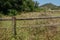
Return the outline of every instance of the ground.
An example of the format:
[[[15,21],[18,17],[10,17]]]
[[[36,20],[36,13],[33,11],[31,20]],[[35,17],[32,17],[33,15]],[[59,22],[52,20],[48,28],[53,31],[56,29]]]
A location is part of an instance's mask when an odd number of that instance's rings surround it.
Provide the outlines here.
[[[44,19],[30,20],[24,20],[16,21],[16,27],[17,31],[16,29],[17,33],[17,39],[20,40],[60,40],[60,25],[55,26],[57,25],[52,25],[50,26],[48,24],[53,24],[60,23],[60,18],[56,18],[58,19]],[[29,18],[36,17],[49,16],[60,16],[60,12],[31,12],[27,13],[23,13],[19,15],[16,16],[16,18]],[[6,34],[7,37],[5,38],[8,40],[14,40],[13,34],[13,30],[12,32],[13,28],[12,21],[1,21],[0,23],[0,27],[6,28],[6,32],[5,30]],[[9,16],[4,16],[1,18],[12,18]],[[42,26],[44,25],[46,26]],[[46,25],[48,25],[47,27]]]

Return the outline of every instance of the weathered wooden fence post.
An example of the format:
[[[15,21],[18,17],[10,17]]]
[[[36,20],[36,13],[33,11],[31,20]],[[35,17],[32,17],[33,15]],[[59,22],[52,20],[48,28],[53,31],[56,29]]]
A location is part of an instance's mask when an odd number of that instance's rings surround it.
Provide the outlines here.
[[[12,18],[13,26],[13,28],[14,38],[17,39],[16,34],[17,36],[16,27],[16,17],[14,15]]]

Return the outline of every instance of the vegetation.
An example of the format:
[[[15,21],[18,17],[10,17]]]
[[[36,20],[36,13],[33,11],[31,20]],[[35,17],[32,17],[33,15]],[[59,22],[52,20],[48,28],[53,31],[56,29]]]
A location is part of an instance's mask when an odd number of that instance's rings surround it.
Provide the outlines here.
[[[60,23],[60,19],[58,18],[57,19],[36,19],[36,20],[20,20],[20,21],[16,21],[16,31],[17,31],[16,39],[14,39],[14,33],[13,33],[14,31],[13,31],[13,26],[12,26],[13,24],[12,24],[12,21],[0,21],[0,28],[2,28],[2,29],[0,29],[0,40],[60,40],[60,25],[51,25],[51,26],[49,26],[50,24]],[[38,5],[39,5],[38,2],[34,2],[33,0],[0,0],[0,11],[1,13],[0,14],[2,16],[2,12],[4,15],[11,15],[12,16],[14,15],[16,18],[33,18],[33,17],[41,17],[41,16],[60,16],[60,12],[47,12],[46,14],[45,12],[34,12],[34,11],[40,11],[42,10],[45,11],[44,8],[40,8]],[[48,9],[50,8],[50,9],[55,9],[57,6],[52,4],[48,4],[48,5],[47,4],[40,7],[44,7],[44,6],[47,6]],[[29,14],[27,13],[26,14],[23,13],[21,15],[17,15],[17,14],[21,14],[16,12],[29,12]],[[12,18],[8,16],[3,16],[2,18]],[[58,7],[58,10],[60,7]],[[16,16],[15,15],[16,15]],[[49,24],[49,25],[48,25]]]
[[[31,0],[0,0],[0,12],[1,12],[6,15],[8,15],[10,11],[8,10],[12,10],[12,9],[20,12],[24,11],[27,12],[25,11],[29,12],[36,11],[39,9],[38,2],[35,2]]]
[[[55,26],[57,25],[53,26],[54,25],[50,26],[49,25],[47,26],[46,24],[53,24],[60,23],[60,19],[58,18],[56,19],[43,19],[29,20],[24,20],[16,21],[16,27],[17,31],[16,29],[17,33],[17,40],[60,40],[60,25],[59,25]],[[2,26],[0,26],[1,27],[6,28],[6,30],[4,29],[1,30],[0,28],[1,32],[2,30],[2,34],[3,32],[4,34],[5,35],[1,34],[0,35],[3,35],[1,39],[12,40],[14,40],[13,33],[12,29],[13,31],[12,21],[0,21],[2,22]],[[24,18],[31,17],[29,18],[36,17],[40,17],[45,15],[44,13],[36,12],[33,13],[33,15],[31,11],[28,15],[28,13],[23,14],[23,12],[21,15],[17,15],[16,18]],[[50,13],[46,14],[46,16],[60,16],[60,12],[55,12],[52,14],[53,13],[49,14]],[[4,18],[8,18],[10,17],[6,17]],[[4,35],[6,36],[8,37],[4,37]],[[57,14],[59,15],[54,15]],[[42,14],[43,14],[43,15],[42,16]],[[43,26],[44,25],[46,26]],[[4,32],[4,30],[5,30],[5,31]]]
[[[46,9],[56,10],[60,10],[60,6],[57,6],[51,3],[47,3],[47,4],[42,5],[39,7]]]

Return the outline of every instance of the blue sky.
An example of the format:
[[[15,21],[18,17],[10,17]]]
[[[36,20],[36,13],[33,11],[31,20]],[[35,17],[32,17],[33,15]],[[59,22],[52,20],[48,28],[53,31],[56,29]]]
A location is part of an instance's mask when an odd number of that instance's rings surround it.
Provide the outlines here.
[[[60,0],[35,0],[33,1],[38,1],[40,4],[41,5],[48,3],[52,3],[58,6],[60,6]]]

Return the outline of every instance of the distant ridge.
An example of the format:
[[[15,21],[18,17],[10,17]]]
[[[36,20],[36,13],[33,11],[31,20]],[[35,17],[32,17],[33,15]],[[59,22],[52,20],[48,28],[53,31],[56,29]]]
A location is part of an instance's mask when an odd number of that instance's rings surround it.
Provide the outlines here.
[[[60,10],[60,6],[55,5],[51,3],[47,3],[45,4],[40,6],[40,7],[49,9],[54,10]]]

